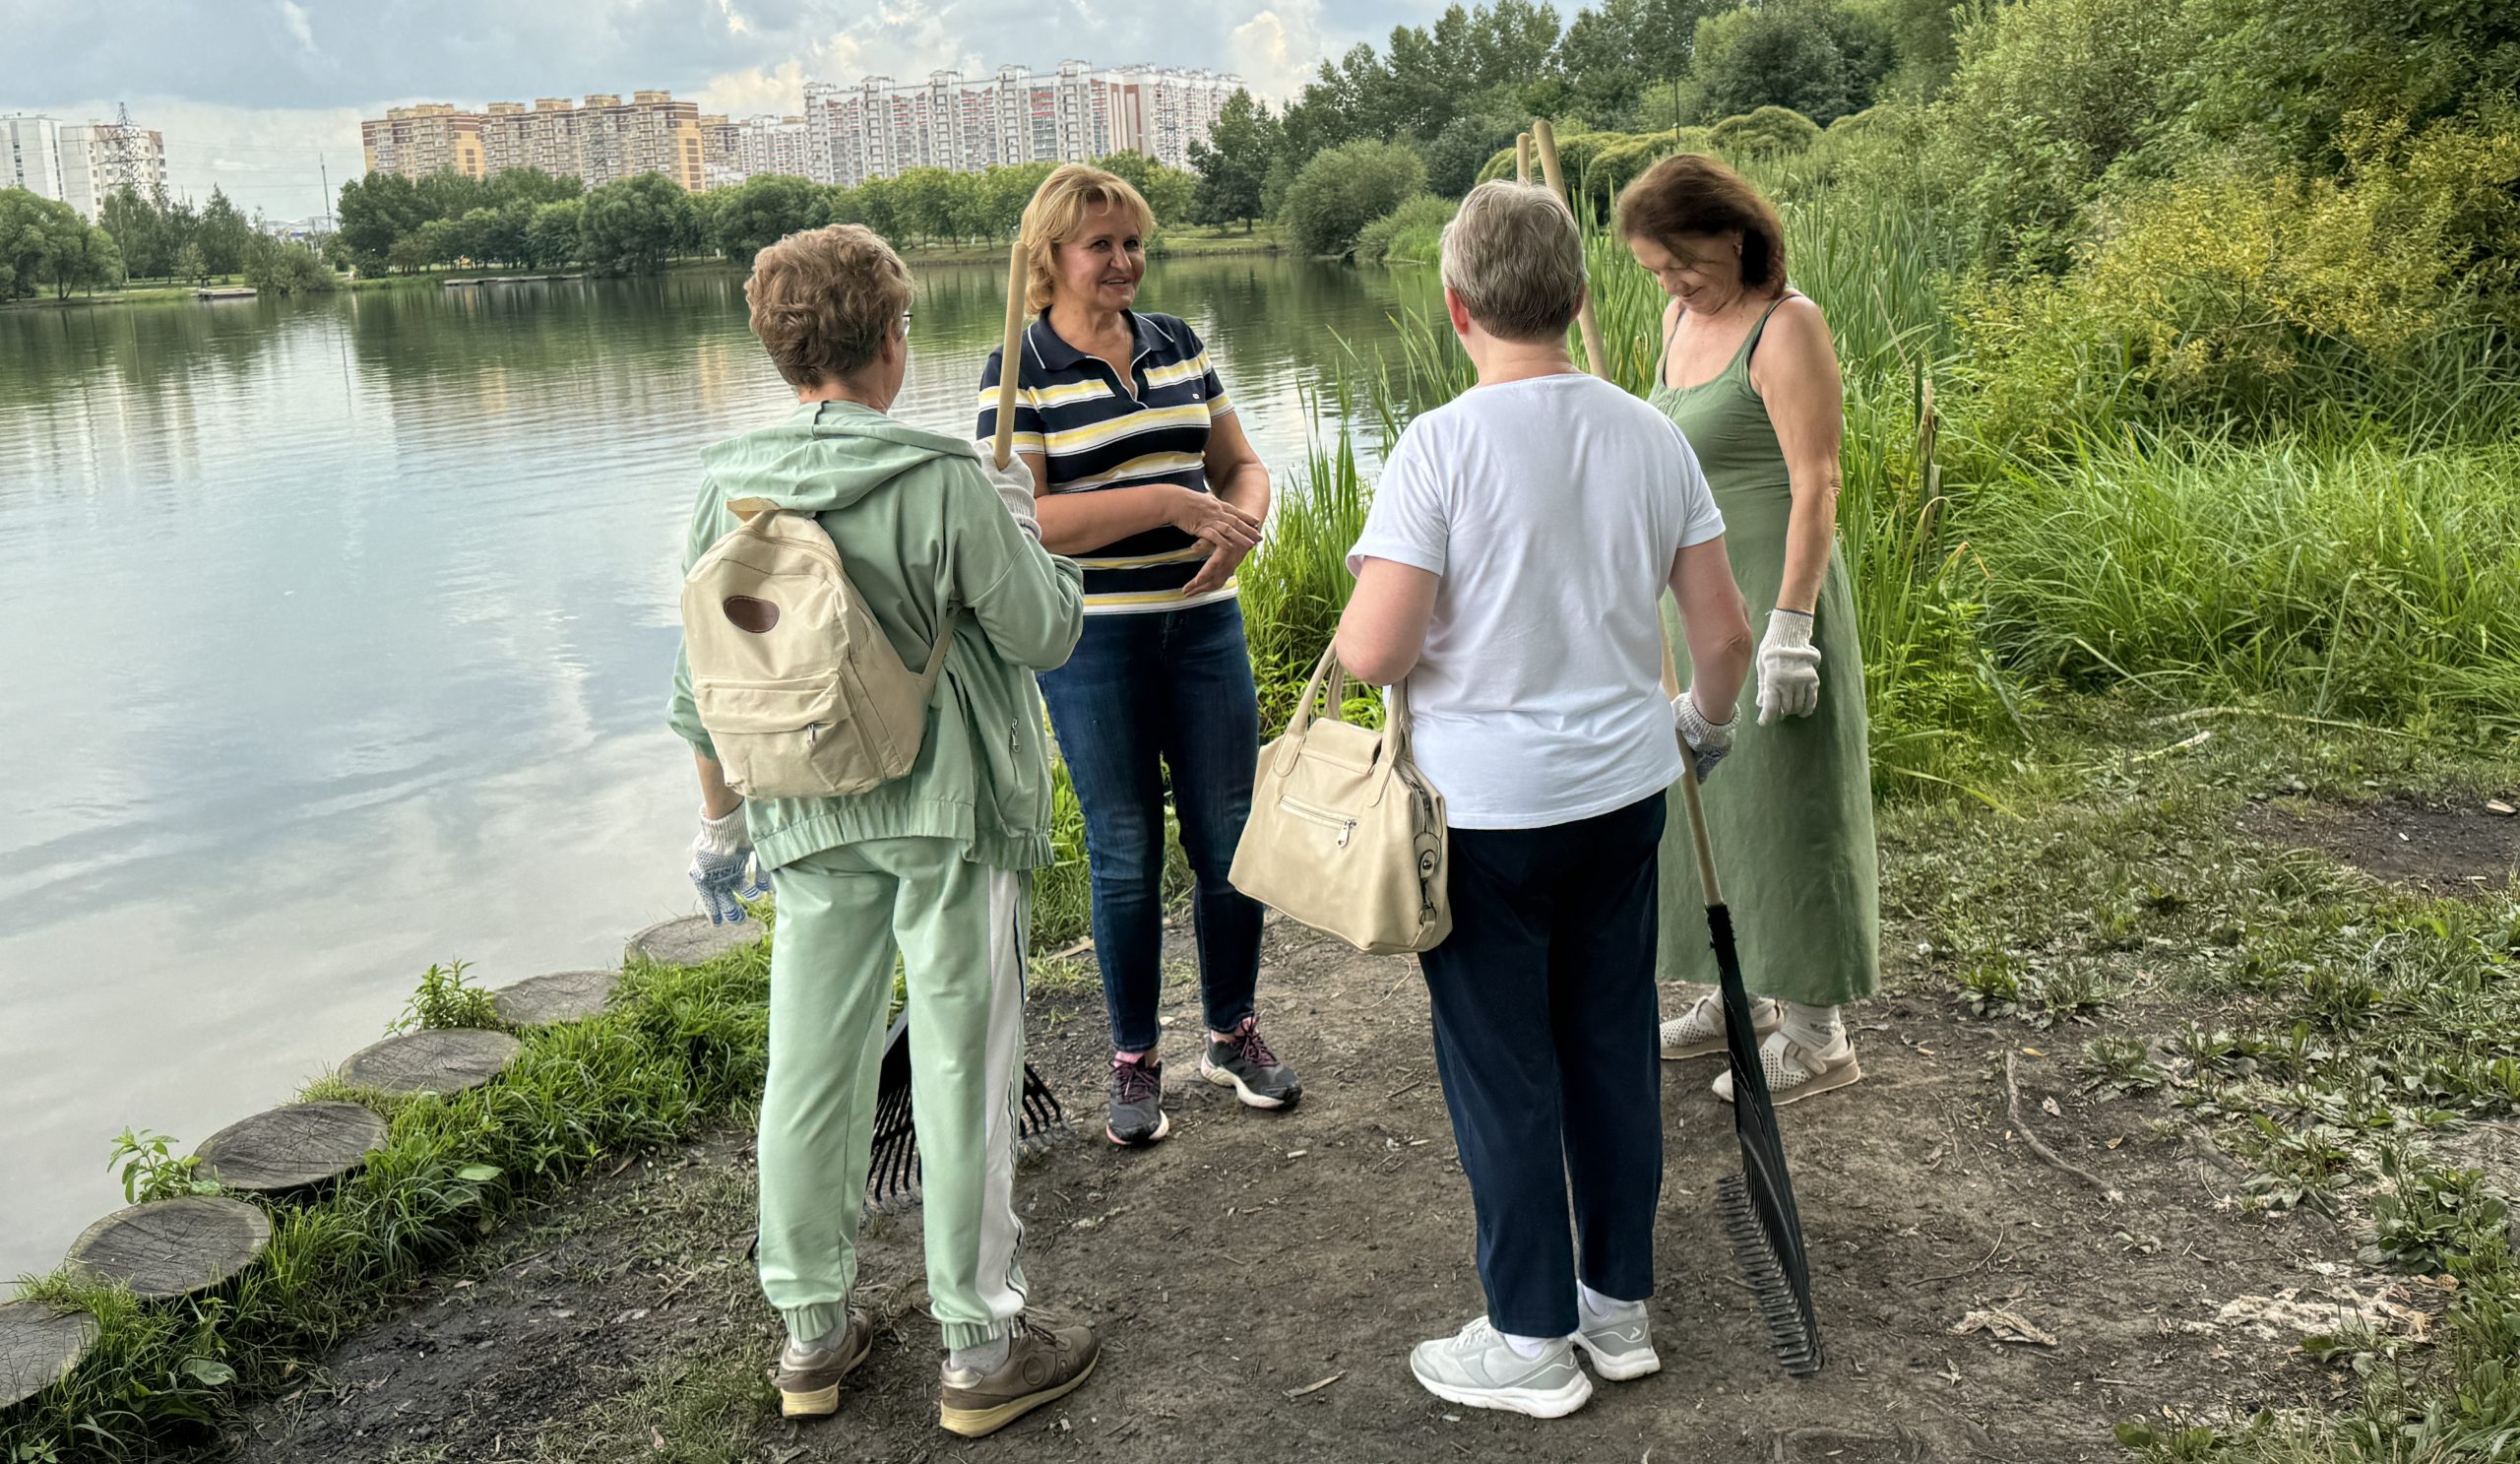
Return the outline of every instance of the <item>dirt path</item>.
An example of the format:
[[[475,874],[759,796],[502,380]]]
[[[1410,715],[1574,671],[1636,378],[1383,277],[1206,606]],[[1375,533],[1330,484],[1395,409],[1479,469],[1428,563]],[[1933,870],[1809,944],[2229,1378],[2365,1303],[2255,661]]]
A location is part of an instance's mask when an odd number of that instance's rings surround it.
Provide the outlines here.
[[[1272,1040],[1307,1076],[1306,1102],[1289,1115],[1253,1115],[1189,1074],[1196,1010],[1183,969],[1167,990],[1175,1136],[1148,1153],[1116,1153],[1099,1139],[1103,1034],[1098,993],[1080,981],[1035,998],[1032,1054],[1092,1139],[1058,1144],[1020,1180],[1035,1296],[1100,1323],[1106,1348],[1100,1374],[1070,1399],[976,1445],[934,1428],[934,1330],[923,1317],[916,1219],[879,1224],[866,1249],[866,1296],[892,1319],[837,1419],[796,1428],[768,1417],[762,1371],[778,1336],[742,1259],[751,1225],[749,1157],[739,1134],[650,1158],[490,1243],[471,1273],[432,1284],[401,1314],[358,1336],[237,1442],[249,1460],[737,1459],[1223,1458],[1821,1461],[2096,1460],[2120,1456],[2110,1426],[2160,1411],[2289,1403],[2329,1385],[2278,1336],[2216,1320],[2233,1298],[2328,1285],[2320,1258],[2350,1249],[2322,1221],[2250,1219],[2227,1199],[2234,1180],[2183,1141],[2157,1101],[2085,1103],[2064,1057],[2081,1039],[1967,1020],[1944,998],[1888,995],[1856,1014],[1870,1081],[1853,1093],[1786,1111],[1831,1365],[1817,1381],[1791,1382],[1773,1366],[1714,1216],[1715,1178],[1738,1165],[1728,1114],[1706,1090],[1713,1063],[1665,1068],[1669,1155],[1653,1323],[1665,1369],[1649,1380],[1604,1385],[1586,1411],[1553,1425],[1455,1408],[1426,1396],[1407,1373],[1406,1349],[1476,1314],[1471,1207],[1432,1068],[1423,987],[1411,961],[1363,957],[1273,921],[1262,1000]],[[2115,1202],[2038,1159],[2011,1133],[2001,1070],[2007,1045],[2019,1066],[2023,1113],[2047,1144],[2119,1192]],[[2056,1338],[2053,1348],[1952,1333],[1966,1312],[2003,1305]]]

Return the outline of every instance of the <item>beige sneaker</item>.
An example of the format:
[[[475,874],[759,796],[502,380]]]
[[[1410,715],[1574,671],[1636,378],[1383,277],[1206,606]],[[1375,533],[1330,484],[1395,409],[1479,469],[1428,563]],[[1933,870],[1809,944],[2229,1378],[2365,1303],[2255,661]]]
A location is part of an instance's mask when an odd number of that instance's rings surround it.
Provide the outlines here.
[[[1676,1017],[1663,1023],[1660,1030],[1662,1059],[1676,1061],[1720,1054],[1726,1050],[1725,1017],[1720,991],[1710,990]],[[1781,1004],[1770,998],[1754,997],[1751,1002],[1753,1029],[1762,1040],[1775,1033],[1785,1019]]]
[[[1759,1051],[1772,1103],[1779,1107],[1855,1083],[1863,1076],[1851,1042],[1842,1032],[1829,1049],[1816,1052],[1780,1033],[1770,1034]],[[1730,1069],[1717,1077],[1712,1086],[1716,1096],[1728,1104],[1734,1100]]]
[[[775,1383],[781,1395],[783,1417],[825,1417],[837,1412],[840,1380],[864,1361],[871,1349],[872,1328],[865,1314],[851,1307],[838,1341],[827,1347],[809,1348],[792,1340],[784,1349],[775,1372]]]
[[[1017,1318],[1005,1363],[988,1374],[945,1372],[940,1398],[940,1426],[967,1438],[990,1434],[1030,1411],[1072,1392],[1091,1373],[1099,1357],[1099,1344],[1091,1329],[1082,1325],[1051,1326],[1030,1311]]]

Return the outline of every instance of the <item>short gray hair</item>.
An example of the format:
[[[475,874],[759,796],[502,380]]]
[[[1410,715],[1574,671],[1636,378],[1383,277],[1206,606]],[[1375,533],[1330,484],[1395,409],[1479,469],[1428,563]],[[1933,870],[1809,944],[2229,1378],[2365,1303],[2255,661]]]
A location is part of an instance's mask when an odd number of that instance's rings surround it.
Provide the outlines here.
[[[1472,190],[1441,234],[1440,280],[1459,296],[1473,319],[1490,334],[1506,341],[1529,342],[1562,339],[1578,311],[1587,280],[1581,235],[1573,216],[1551,191],[1540,185],[1493,180]]]

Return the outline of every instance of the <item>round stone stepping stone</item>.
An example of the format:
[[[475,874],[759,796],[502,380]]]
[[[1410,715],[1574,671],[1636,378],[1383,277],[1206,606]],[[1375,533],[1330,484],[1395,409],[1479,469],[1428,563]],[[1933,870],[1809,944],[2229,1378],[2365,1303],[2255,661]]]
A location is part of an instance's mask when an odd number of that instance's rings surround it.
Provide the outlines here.
[[[381,1115],[356,1102],[322,1102],[290,1105],[245,1118],[214,1134],[195,1150],[204,1173],[228,1189],[267,1193],[287,1191],[337,1179],[361,1167],[367,1154],[385,1144],[389,1125]]]
[[[619,976],[618,971],[579,971],[548,974],[528,979],[491,993],[500,1019],[514,1026],[540,1026],[579,1020],[600,1013]]]
[[[387,1039],[356,1052],[343,1064],[339,1076],[355,1087],[393,1094],[453,1094],[476,1087],[494,1078],[519,1051],[522,1044],[508,1033],[485,1029],[453,1028],[417,1031]]]
[[[50,1306],[31,1301],[0,1304],[0,1409],[5,1409],[39,1393],[68,1374],[95,1341],[96,1323],[87,1312],[56,1313]]]
[[[125,1282],[137,1297],[153,1300],[177,1298],[212,1289],[252,1262],[269,1242],[272,1233],[268,1216],[254,1204],[221,1196],[194,1195],[140,1204],[114,1213],[91,1225],[70,1246],[66,1262],[100,1276]]]
[[[633,936],[626,951],[629,959],[646,959],[671,966],[698,966],[724,953],[761,941],[766,929],[756,918],[728,924],[713,924],[706,917],[694,916],[656,924]]]

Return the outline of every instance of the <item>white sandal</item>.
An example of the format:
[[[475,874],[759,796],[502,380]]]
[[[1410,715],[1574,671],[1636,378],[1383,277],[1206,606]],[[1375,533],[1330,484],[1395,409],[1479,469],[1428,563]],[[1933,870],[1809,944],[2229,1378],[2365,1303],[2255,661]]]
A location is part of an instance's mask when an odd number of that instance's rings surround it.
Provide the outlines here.
[[[1677,1061],[1724,1053],[1727,1043],[1724,1011],[1720,991],[1712,989],[1677,1016],[1663,1023],[1660,1029],[1661,1057],[1667,1061]],[[1784,1019],[1782,1004],[1770,998],[1753,997],[1751,1007],[1754,1033],[1763,1041],[1778,1030]]]

